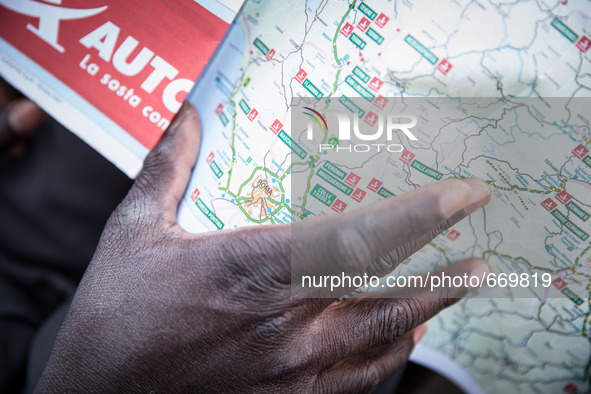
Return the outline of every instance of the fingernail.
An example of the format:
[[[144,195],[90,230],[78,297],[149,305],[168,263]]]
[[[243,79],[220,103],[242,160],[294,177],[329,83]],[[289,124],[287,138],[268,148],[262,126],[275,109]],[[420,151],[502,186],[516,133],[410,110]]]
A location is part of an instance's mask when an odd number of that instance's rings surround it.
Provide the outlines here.
[[[470,187],[467,183],[454,180],[441,196],[440,199],[440,205],[443,212],[446,217],[450,217],[451,216],[465,207],[467,202],[470,198],[472,192]]]
[[[426,332],[427,329],[426,324],[422,324],[414,329],[413,332],[413,340],[415,344],[419,342],[424,336]]]
[[[182,121],[188,111],[190,104],[186,101],[184,101],[181,106],[178,112],[177,112],[170,125],[170,127],[175,127],[179,125]]]
[[[472,191],[472,195],[468,203],[465,208],[468,213],[471,213],[480,208],[486,205],[490,202],[491,196],[491,190],[489,184],[480,179],[476,178],[468,178],[463,180],[463,182],[469,185]]]
[[[468,280],[468,284],[470,289],[478,288],[484,286],[487,282],[487,277],[491,272],[491,268],[489,264],[484,260],[479,259],[475,259],[475,264],[470,273],[470,278],[477,277],[479,281],[473,280]]]

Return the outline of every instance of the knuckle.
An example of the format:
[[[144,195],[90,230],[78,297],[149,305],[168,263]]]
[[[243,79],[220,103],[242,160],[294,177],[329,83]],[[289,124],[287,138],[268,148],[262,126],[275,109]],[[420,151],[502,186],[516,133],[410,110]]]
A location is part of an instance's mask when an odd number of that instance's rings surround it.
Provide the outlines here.
[[[271,293],[268,289],[283,289],[291,283],[290,257],[289,240],[263,228],[243,228],[228,233],[225,238],[225,242],[220,243],[218,248],[219,258],[229,263],[217,268],[227,271],[233,277],[237,277],[236,270],[240,271],[239,277],[249,279],[240,283],[248,287],[248,291],[259,293]],[[270,297],[277,294],[269,294]]]
[[[158,176],[155,170],[151,167],[145,167],[140,174],[136,179],[131,190],[127,197],[132,200],[139,200],[150,194],[154,191],[155,187],[153,180]]]
[[[383,276],[390,273],[405,259],[411,254],[413,253],[413,248],[408,242],[399,246],[393,250],[375,260],[372,265],[372,275]]]
[[[161,141],[161,145],[151,151],[144,161],[144,165],[142,171],[146,176],[151,177],[158,177],[163,171],[163,169],[167,169],[169,164],[171,163],[171,158],[168,153],[168,149],[167,144]]]
[[[370,392],[376,388],[380,383],[380,382],[386,378],[384,369],[378,367],[375,363],[368,362],[358,384],[357,392]]]
[[[421,248],[428,242],[429,242],[438,236],[442,231],[450,227],[455,223],[450,220],[445,220],[440,222],[418,237],[414,237],[408,241],[399,245],[394,249],[374,261],[372,267],[373,273],[379,276],[393,271],[401,262]]]
[[[378,305],[378,311],[376,315],[377,325],[376,330],[377,341],[371,346],[376,346],[391,343],[399,336],[398,331],[397,324],[399,313],[399,309],[384,301]]]
[[[430,193],[428,194],[423,194],[418,198],[410,198],[406,199],[403,205],[403,211],[400,216],[399,225],[407,229],[410,235],[417,236],[423,235],[426,229],[430,229],[437,228],[441,223],[446,221],[447,218],[441,206],[440,200],[438,196]]]
[[[452,304],[459,299],[455,289],[451,287],[441,287],[440,292],[438,296],[438,311],[444,309]]]
[[[419,323],[421,319],[421,314],[419,309],[416,304],[415,300],[411,299],[398,299],[394,300],[388,300],[390,301],[389,305],[385,308],[388,312],[387,317],[389,318],[385,322],[389,329],[387,333],[390,340],[388,343],[403,335],[413,327]]]
[[[151,228],[155,233],[157,221],[155,218],[154,210],[146,199],[137,196],[138,191],[132,189],[128,195],[118,206],[113,212],[106,223],[103,233],[111,237],[135,239],[141,235],[143,237],[150,233]]]

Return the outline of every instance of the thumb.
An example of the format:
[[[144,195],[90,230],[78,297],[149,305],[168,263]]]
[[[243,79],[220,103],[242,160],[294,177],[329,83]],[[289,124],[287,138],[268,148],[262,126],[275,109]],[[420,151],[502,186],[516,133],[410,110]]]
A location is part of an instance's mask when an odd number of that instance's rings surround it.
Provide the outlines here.
[[[199,116],[195,108],[189,102],[184,102],[171,124],[157,144],[147,156],[142,169],[138,175],[130,193],[129,197],[135,199],[143,199],[151,211],[155,210],[157,214],[170,223],[176,223],[176,211],[187,186],[198,155],[201,137],[201,129]]]

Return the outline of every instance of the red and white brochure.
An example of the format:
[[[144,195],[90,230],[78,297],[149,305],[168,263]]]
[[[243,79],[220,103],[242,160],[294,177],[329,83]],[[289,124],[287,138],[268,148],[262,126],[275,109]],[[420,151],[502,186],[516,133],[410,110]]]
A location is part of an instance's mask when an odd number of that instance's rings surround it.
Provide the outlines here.
[[[202,1],[186,0],[128,0],[124,1],[104,0],[0,0],[0,11],[2,18],[0,25],[0,76],[35,101],[46,111],[132,177],[139,171],[146,154],[156,143],[172,119],[228,28],[242,2],[227,0]]]

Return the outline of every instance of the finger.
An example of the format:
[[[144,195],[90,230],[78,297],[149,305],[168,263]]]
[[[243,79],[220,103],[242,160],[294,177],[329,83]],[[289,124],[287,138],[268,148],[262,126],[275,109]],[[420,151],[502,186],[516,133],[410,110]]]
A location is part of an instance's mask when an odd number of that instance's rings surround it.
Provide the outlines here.
[[[0,77],[0,110],[4,109],[9,103],[20,98],[25,97],[20,92],[11,85],[6,82],[5,80]]]
[[[354,355],[340,361],[321,373],[316,383],[316,392],[348,392],[352,393],[371,392],[395,373],[406,364],[415,345],[422,337],[426,330],[425,326],[420,326],[397,339],[393,343],[368,350],[359,354]]]
[[[441,232],[450,228],[466,217],[466,211],[460,211],[448,219],[435,226],[422,235],[412,239],[408,240],[375,260],[367,267],[366,272],[368,276],[376,276],[381,277],[394,271],[402,261],[424,247],[441,233]]]
[[[327,216],[298,223],[292,226],[291,234],[292,258],[292,283],[300,283],[303,275],[328,275],[345,273],[354,275],[363,274],[382,276],[392,271],[398,263],[433,239],[439,232],[462,219],[473,211],[490,202],[490,188],[484,181],[474,178],[465,180],[450,179],[423,187],[401,196],[381,201],[348,214]],[[352,289],[344,287],[329,293],[317,292],[311,293],[303,289],[298,289],[303,296],[313,295],[317,297],[333,297],[345,294]],[[380,259],[384,254],[389,257]]]
[[[197,159],[201,135],[199,116],[193,105],[185,102],[160,140],[145,159],[143,167],[136,179],[128,198],[136,204],[138,200],[145,203],[148,214],[155,214],[169,223],[176,223],[176,212],[190,178],[191,173]]]
[[[0,149],[4,149],[11,145],[18,140],[30,134],[41,125],[44,119],[44,111],[34,103],[26,99],[21,99],[8,104],[0,113]]]
[[[424,323],[445,308],[455,303],[473,289],[470,280],[459,282],[453,278],[475,277],[484,282],[490,270],[488,263],[481,259],[473,258],[454,263],[445,269],[429,275],[429,278],[446,276],[450,279],[432,290],[428,281],[424,287],[405,288],[403,294],[397,293],[405,298],[351,298],[339,303],[333,303],[318,316],[309,337],[314,339],[311,348],[324,350],[315,356],[321,358],[328,354],[331,359],[341,359],[358,353],[370,348],[391,344],[398,338],[419,325]],[[396,296],[395,292],[383,292],[372,295],[376,297]]]

